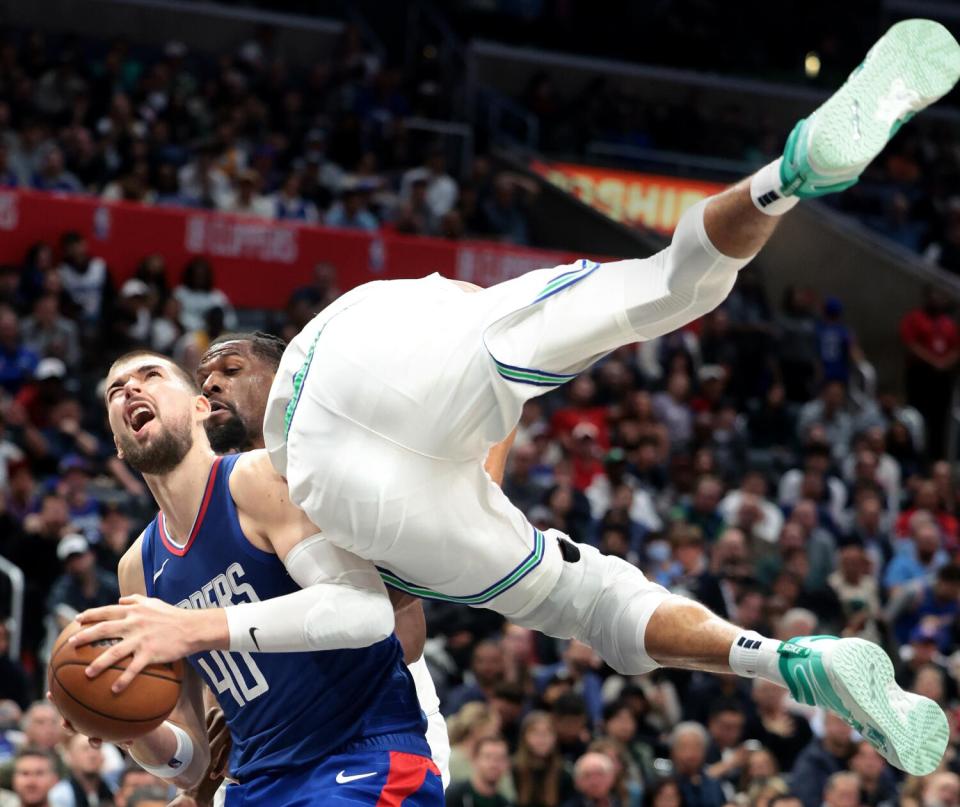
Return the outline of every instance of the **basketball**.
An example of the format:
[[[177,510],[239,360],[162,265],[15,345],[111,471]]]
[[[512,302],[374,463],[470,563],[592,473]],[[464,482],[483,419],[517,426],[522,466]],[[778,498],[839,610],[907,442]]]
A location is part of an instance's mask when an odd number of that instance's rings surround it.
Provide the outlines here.
[[[56,707],[78,732],[109,741],[125,741],[144,735],[161,724],[177,703],[180,694],[183,676],[183,662],[179,660],[171,664],[156,664],[146,667],[121,694],[114,694],[110,688],[125,668],[130,658],[125,658],[93,679],[87,677],[84,670],[113,640],[106,640],[77,647],[68,643],[68,638],[81,629],[79,622],[72,621],[57,638],[50,660],[48,674],[48,687]]]

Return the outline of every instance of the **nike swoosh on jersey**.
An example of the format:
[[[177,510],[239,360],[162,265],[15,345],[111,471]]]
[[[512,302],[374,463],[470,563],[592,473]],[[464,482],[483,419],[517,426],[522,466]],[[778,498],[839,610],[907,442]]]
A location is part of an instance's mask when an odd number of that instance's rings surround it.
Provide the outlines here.
[[[336,782],[339,784],[344,784],[377,775],[377,772],[372,772],[354,775],[346,776],[343,770],[336,775]]]
[[[160,568],[154,573],[153,578],[153,582],[156,583],[156,582],[163,572],[166,565],[169,561],[169,558],[166,558],[163,562]]]

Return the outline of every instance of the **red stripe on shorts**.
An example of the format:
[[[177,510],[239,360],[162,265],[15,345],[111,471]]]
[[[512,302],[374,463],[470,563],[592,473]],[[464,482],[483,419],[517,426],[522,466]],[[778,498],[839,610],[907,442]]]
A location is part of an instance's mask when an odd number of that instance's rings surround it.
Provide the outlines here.
[[[439,771],[431,759],[423,756],[407,753],[390,751],[390,767],[387,780],[377,802],[375,807],[401,807],[404,799],[414,794],[420,789],[424,782],[428,771],[440,776]]]

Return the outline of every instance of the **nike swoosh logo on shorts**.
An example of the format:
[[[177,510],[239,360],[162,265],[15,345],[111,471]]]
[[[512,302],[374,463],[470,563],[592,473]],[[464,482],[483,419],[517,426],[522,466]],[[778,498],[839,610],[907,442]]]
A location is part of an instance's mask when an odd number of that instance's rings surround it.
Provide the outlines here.
[[[336,775],[336,782],[339,784],[344,784],[377,775],[377,771],[355,775],[346,776],[343,770]]]
[[[154,573],[153,578],[153,582],[156,583],[156,582],[163,572],[166,565],[169,561],[169,558],[166,558],[163,562],[160,568]]]

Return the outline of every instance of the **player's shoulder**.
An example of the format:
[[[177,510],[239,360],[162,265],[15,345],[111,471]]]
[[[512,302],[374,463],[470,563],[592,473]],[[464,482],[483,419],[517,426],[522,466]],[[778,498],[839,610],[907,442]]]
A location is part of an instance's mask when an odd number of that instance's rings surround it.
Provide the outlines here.
[[[276,470],[265,449],[256,449],[240,455],[236,461],[229,480],[230,490],[238,511],[255,516],[277,513],[293,506],[290,501],[286,482]]]

